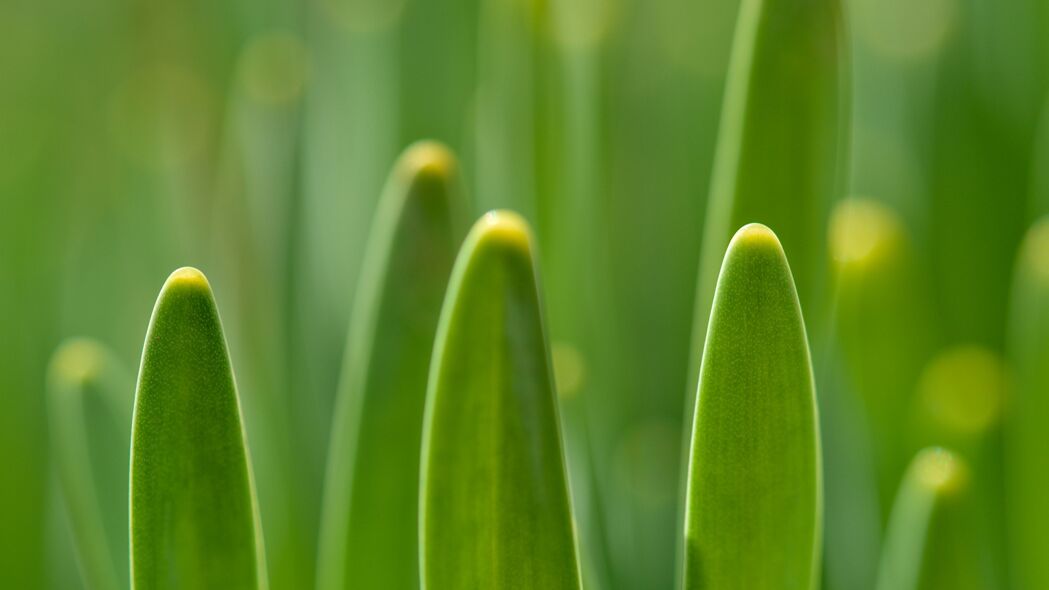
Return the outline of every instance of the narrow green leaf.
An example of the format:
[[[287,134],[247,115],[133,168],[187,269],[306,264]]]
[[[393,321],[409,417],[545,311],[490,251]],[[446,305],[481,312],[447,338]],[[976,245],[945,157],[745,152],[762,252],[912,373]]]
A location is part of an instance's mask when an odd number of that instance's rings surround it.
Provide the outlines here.
[[[694,322],[693,347],[697,353],[704,339],[723,252],[736,228],[753,221],[776,228],[787,250],[792,252],[798,292],[810,315],[818,316],[824,265],[824,228],[843,176],[846,105],[845,45],[840,0],[741,0],[727,80],[701,252]],[[699,368],[694,366],[691,376],[693,385]]]
[[[300,188],[295,200],[290,238],[290,271],[287,280],[290,351],[290,380],[295,390],[288,411],[294,445],[297,509],[316,530],[326,469],[325,456],[330,443],[330,426],[349,318],[359,278],[368,229],[389,168],[402,145],[399,139],[400,19],[405,0],[324,0],[302,12],[308,34],[309,65],[308,86],[303,106]]]
[[[419,456],[428,372],[437,322],[455,255],[465,226],[465,212],[454,156],[442,145],[425,142],[409,147],[393,170],[378,210],[364,264],[362,281],[352,319],[345,367],[336,408],[322,519],[318,577],[320,588],[337,589],[346,587],[398,589],[417,589]]]
[[[537,279],[533,238],[525,221],[514,213],[499,211],[487,213],[471,230],[456,261],[439,323],[429,383],[423,442],[420,530],[422,583],[430,590],[489,588],[514,589],[579,589],[580,583],[572,513],[567,488],[560,430]]]
[[[789,266],[777,236],[765,226],[750,223],[739,230],[728,246],[714,301],[702,365],[693,432],[686,504],[684,581],[686,589],[810,590],[817,586],[819,578],[822,508],[820,449],[814,387],[806,333]]]
[[[1009,559],[1006,545],[1003,430],[1002,420],[1009,388],[1009,371],[1002,356],[993,350],[977,345],[968,344],[945,348],[930,360],[919,379],[911,415],[910,449],[919,449],[930,445],[946,446],[965,461],[972,476],[968,526],[974,529],[974,534],[965,537],[964,542],[972,546],[965,550],[983,560],[988,569],[978,588],[989,590],[1005,587],[1006,564]]]
[[[940,448],[927,448],[915,457],[905,475],[890,518],[881,560],[877,590],[975,590],[988,588],[986,575],[981,572],[983,563],[973,551],[970,502],[971,478],[967,465],[960,457]]]
[[[1046,55],[1027,43],[1044,35],[1031,25],[1042,20],[1034,0],[989,4],[960,2],[952,12],[949,38],[937,58],[936,68],[927,74],[932,91],[930,97],[908,97],[912,104],[929,104],[928,112],[909,113],[909,121],[925,121],[929,136],[910,139],[909,143],[927,146],[916,156],[925,162],[920,166],[921,182],[930,190],[922,218],[927,227],[923,242],[927,244],[928,270],[937,288],[937,313],[947,337],[953,342],[972,342],[1000,351],[1004,345],[1012,264],[1028,221],[1028,206],[1038,103],[1045,98],[1045,88],[1037,88],[1044,64],[1029,70],[1033,63],[1014,54],[1017,47],[1028,47],[1027,56]]]
[[[1043,218],[1030,229],[1024,242],[1016,269],[1010,322],[1009,353],[1015,379],[1009,414],[1005,424],[1007,503],[1011,536],[1010,551],[1013,580],[1017,589],[1049,588],[1049,498],[1049,458],[1044,451],[1049,419],[1049,218]]]
[[[256,505],[237,392],[218,312],[208,281],[198,270],[186,267],[175,271],[167,280],[157,300],[145,341],[134,408],[131,456],[131,538],[132,586],[137,590],[172,588],[194,588],[253,589],[265,587],[265,572]]]
[[[877,201],[861,198],[851,198],[841,202],[834,210],[829,228],[829,249],[835,272],[835,328],[850,378],[850,385],[862,399],[868,420],[877,470],[881,513],[886,520],[903,473],[915,450],[905,436],[899,436],[900,427],[906,423],[913,405],[913,395],[925,362],[932,356],[936,339],[928,286],[924,281],[907,229],[895,211]]]
[[[69,519],[82,579],[88,589],[102,590],[128,588],[128,466],[134,386],[133,381],[109,350],[97,342],[87,339],[72,339],[63,344],[52,357],[48,378],[48,409],[52,450],[61,494]]]

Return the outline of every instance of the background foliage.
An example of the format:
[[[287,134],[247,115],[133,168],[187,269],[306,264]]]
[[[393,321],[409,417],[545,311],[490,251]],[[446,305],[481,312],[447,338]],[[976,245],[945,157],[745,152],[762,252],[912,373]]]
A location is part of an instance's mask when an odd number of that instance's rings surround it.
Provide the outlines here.
[[[361,258],[383,181],[399,150],[420,137],[442,140],[460,154],[473,217],[495,206],[516,208],[536,227],[575,508],[583,540],[585,575],[611,588],[669,588],[673,584],[682,444],[696,274],[728,55],[739,3],[729,0],[312,0],[53,3],[9,0],[0,6],[0,456],[0,585],[15,588],[76,588],[78,581],[49,451],[44,391],[47,360],[63,338],[87,334],[109,345],[126,367],[135,368],[158,284],[175,268],[189,264],[206,270],[222,309],[254,460],[273,589],[307,587],[312,577],[330,418]],[[906,460],[882,464],[879,444],[898,434],[910,454],[925,444],[950,442],[967,453],[992,552],[1003,553],[1000,421],[1011,370],[1006,348],[1012,268],[1025,228],[1049,207],[1049,178],[1039,165],[1049,148],[1043,120],[1049,14],[1040,0],[848,0],[845,4],[852,104],[846,193],[868,198],[860,215],[832,218],[826,263],[841,272],[824,306],[805,317],[837,312],[836,345],[815,368],[824,429],[827,490],[825,584],[829,588],[867,587],[874,576],[882,527]],[[866,400],[884,391],[902,392],[916,424],[886,424]],[[886,267],[868,265],[872,247],[889,243],[898,262]],[[858,297],[868,277],[897,300]]]

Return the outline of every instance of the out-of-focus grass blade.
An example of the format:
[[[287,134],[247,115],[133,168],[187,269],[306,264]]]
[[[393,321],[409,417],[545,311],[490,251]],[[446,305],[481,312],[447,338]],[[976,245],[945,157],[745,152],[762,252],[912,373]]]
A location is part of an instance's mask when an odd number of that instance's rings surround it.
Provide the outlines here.
[[[48,378],[48,408],[52,449],[61,495],[69,518],[82,578],[87,588],[102,590],[128,588],[128,467],[134,388],[133,381],[110,352],[98,342],[86,339],[72,339],[63,344],[52,358]]]
[[[979,556],[988,569],[979,587],[989,590],[1002,586],[1005,582],[1007,556],[1006,542],[1002,431],[1002,419],[1009,387],[1008,369],[1001,355],[984,347],[969,344],[950,347],[941,351],[928,362],[919,379],[911,413],[911,450],[931,445],[945,445],[966,461],[973,475],[969,525],[978,531],[964,542],[972,543],[972,553]]]
[[[540,187],[538,229],[542,247],[556,365],[559,350],[577,349],[587,369],[579,396],[562,404],[580,404],[585,412],[595,474],[591,505],[602,509],[608,589],[669,588],[675,583],[674,560],[680,551],[682,506],[689,425],[683,423],[686,382],[694,395],[695,382],[689,380],[689,344],[692,313],[702,226],[726,69],[739,0],[708,2],[648,2],[643,5],[619,0],[551,2],[549,11],[561,30],[554,35],[561,58],[553,69],[564,89],[551,134],[563,134],[564,155],[554,154],[553,178],[568,181],[564,197]],[[542,208],[544,198],[561,204],[580,196],[586,174],[593,174],[589,189],[595,192],[582,219],[595,230],[590,239],[578,233],[579,216],[562,211],[549,216]],[[580,526],[582,559],[600,563],[600,546],[594,542],[594,509],[578,502],[574,505]],[[572,431],[577,419],[565,412],[573,496],[582,498]],[[549,240],[550,218],[563,227],[569,253]],[[581,309],[568,315],[558,298],[574,298]],[[592,250],[587,262],[572,261],[584,249]],[[579,328],[575,334],[565,329],[565,316]],[[551,150],[544,143],[539,153],[548,158]],[[592,133],[592,147],[579,140]]]
[[[870,199],[852,198],[840,203],[834,210],[829,229],[829,246],[835,273],[835,309],[837,338],[841,345],[853,389],[862,397],[868,420],[877,468],[882,515],[886,519],[903,472],[913,452],[898,430],[906,423],[918,379],[925,362],[932,356],[935,337],[932,313],[912,243],[900,217],[890,208]]]
[[[296,264],[290,239],[298,211],[302,100],[310,79],[310,57],[301,37],[290,30],[268,30],[248,38],[238,62],[235,90],[229,94],[221,162],[210,216],[211,240],[206,259],[211,281],[224,296],[226,307],[223,322],[235,365],[239,368],[238,386],[251,394],[243,399],[244,420],[254,458],[252,465],[266,540],[269,582],[276,590],[312,587],[315,567],[316,519],[316,492],[302,474],[308,472],[298,445],[303,440],[291,434],[295,406],[301,402],[301,388],[292,386],[289,367],[295,345],[291,340],[290,290],[296,286],[290,279]]]
[[[420,500],[421,577],[424,589],[437,590],[464,588],[545,589],[580,588],[580,577],[553,382],[537,280],[533,239],[525,221],[514,213],[499,211],[486,214],[471,230],[456,261],[439,324],[429,384],[423,441]]]
[[[310,525],[319,521],[319,503],[314,499],[322,496],[326,453],[330,440],[329,432],[351,305],[357,285],[368,228],[386,175],[399,150],[398,40],[405,0],[325,0],[309,3],[308,41],[310,54],[310,81],[303,107],[301,166],[301,194],[291,234],[293,260],[288,284],[291,321],[291,382],[295,384],[295,401],[289,408],[303,503],[301,509]]]
[[[853,389],[838,343],[832,341],[822,360],[821,377],[818,387],[834,393],[819,395],[820,438],[823,455],[823,503],[824,509],[822,590],[850,590],[854,588],[871,588],[875,582],[882,539],[883,522],[879,502],[877,472],[870,433],[860,396]],[[827,451],[832,446],[835,452]]]
[[[825,448],[828,474],[826,485],[827,524],[825,541],[826,585],[831,588],[871,587],[875,580],[881,533],[899,485],[900,478],[914,450],[906,436],[901,436],[900,429],[907,422],[919,373],[932,351],[934,332],[928,292],[907,228],[896,210],[872,199],[855,197],[840,202],[833,211],[829,227],[828,244],[834,278],[834,351],[821,372],[836,381],[820,381],[826,393],[820,398]]]
[[[877,590],[982,590],[990,587],[979,555],[972,552],[975,545],[970,541],[976,530],[971,525],[973,514],[971,510],[971,474],[963,459],[941,448],[927,448],[917,455],[906,472],[890,518],[881,560]]]
[[[1045,97],[1038,80],[1045,69],[1017,56],[1017,48],[1046,35],[1032,31],[1035,11],[1028,0],[1007,3],[955,2],[950,43],[945,49],[934,78],[935,94],[928,124],[934,131],[929,141],[926,167],[931,196],[928,215],[931,270],[936,282],[936,308],[946,336],[953,342],[973,342],[1000,352],[1004,342],[1011,268],[1027,222],[1031,155],[1038,104]]]
[[[1009,354],[1015,379],[1011,403],[1005,424],[1007,503],[1011,540],[1008,545],[1012,563],[1011,572],[1016,589],[1032,589],[1049,587],[1049,561],[1045,558],[1049,550],[1049,459],[1044,451],[1049,419],[1049,218],[1043,218],[1028,231],[1016,266],[1009,332]]]
[[[318,569],[319,588],[338,589],[346,587],[404,589],[417,588],[419,458],[428,372],[438,317],[456,252],[464,230],[466,212],[454,156],[440,144],[425,142],[410,146],[394,168],[379,206],[363,269],[364,273],[353,316],[344,373],[337,401],[321,525],[321,539]]]
[[[740,7],[726,88],[702,245],[694,318],[693,362],[697,364],[704,339],[722,256],[733,232],[745,223],[760,222],[775,228],[787,251],[791,252],[798,291],[811,323],[820,320],[826,220],[842,180],[846,84],[842,14],[839,0],[743,0]],[[699,366],[693,367],[690,383],[694,385]]]
[[[692,439],[685,522],[684,588],[689,589],[815,589],[819,582],[822,516],[820,447],[811,362],[802,315],[788,262],[776,234],[758,223],[742,227],[729,244],[719,278],[703,358]]]
[[[131,456],[131,584],[136,590],[180,588],[258,589],[266,586],[261,536],[257,523],[257,511],[237,392],[217,308],[208,281],[198,270],[186,267],[173,272],[162,289],[153,312],[144,347],[134,408]]]

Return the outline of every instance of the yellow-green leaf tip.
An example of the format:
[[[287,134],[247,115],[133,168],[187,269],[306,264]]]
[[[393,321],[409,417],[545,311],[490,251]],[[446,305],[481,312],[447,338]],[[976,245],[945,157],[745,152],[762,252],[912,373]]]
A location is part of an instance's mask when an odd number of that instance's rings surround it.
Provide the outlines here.
[[[921,450],[915,458],[913,464],[913,469],[919,484],[933,493],[941,496],[954,495],[964,490],[969,483],[970,475],[968,467],[964,460],[953,453],[940,447],[932,447]]]
[[[458,168],[457,160],[452,151],[442,143],[431,140],[422,140],[413,144],[406,149],[401,160],[401,169],[408,177],[427,179],[438,182],[446,183],[456,176]]]
[[[211,290],[209,282],[203,273],[199,270],[193,267],[186,266],[178,269],[171,273],[164,285],[162,291],[166,292],[176,288],[181,289],[190,289],[210,292]]]
[[[471,236],[476,242],[478,248],[490,249],[518,253],[530,257],[532,248],[532,233],[529,225],[522,216],[515,212],[507,210],[493,210],[483,215],[475,224],[471,232]]]
[[[730,248],[771,248],[777,251],[781,251],[782,247],[778,238],[774,232],[768,227],[760,223],[750,223],[741,227],[733,237],[730,243]]]
[[[100,345],[95,341],[85,338],[73,338],[64,342],[56,351],[52,359],[50,370],[52,377],[56,382],[68,385],[81,385],[89,382],[98,376],[104,361],[105,353]]]

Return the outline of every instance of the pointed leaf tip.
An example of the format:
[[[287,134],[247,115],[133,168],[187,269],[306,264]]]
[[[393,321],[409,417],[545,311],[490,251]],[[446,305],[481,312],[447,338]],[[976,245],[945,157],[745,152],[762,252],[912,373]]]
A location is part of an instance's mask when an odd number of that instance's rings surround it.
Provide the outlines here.
[[[400,171],[409,176],[417,176],[441,182],[447,182],[458,174],[458,162],[452,151],[445,144],[432,140],[424,140],[415,143],[408,147],[403,154],[399,163]]]
[[[166,291],[170,289],[179,287],[201,289],[209,291],[211,290],[210,284],[204,274],[196,268],[187,266],[178,269],[170,274],[162,290]]]
[[[949,495],[958,493],[967,487],[969,480],[969,469],[964,461],[951,452],[939,447],[933,447],[922,450],[915,458],[913,466],[916,482],[924,488],[933,493],[941,495]]]
[[[778,238],[774,232],[768,227],[760,223],[748,223],[740,228],[735,234],[730,242],[730,246],[741,247],[745,246],[750,247],[760,247],[773,248],[781,252],[782,247]]]
[[[489,248],[510,251],[515,251],[528,257],[532,256],[532,245],[533,241],[532,232],[527,222],[522,216],[515,212],[507,210],[494,210],[487,213],[476,223],[470,235],[476,240],[477,248]]]

